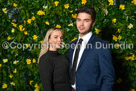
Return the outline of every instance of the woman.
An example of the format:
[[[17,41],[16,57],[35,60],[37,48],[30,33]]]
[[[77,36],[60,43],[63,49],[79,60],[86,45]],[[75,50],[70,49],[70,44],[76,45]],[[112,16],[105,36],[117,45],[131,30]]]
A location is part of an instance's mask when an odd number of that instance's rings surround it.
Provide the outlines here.
[[[50,28],[52,29],[49,29],[47,33],[43,42],[44,47],[41,50],[39,58],[39,70],[42,83],[43,87],[43,90],[46,91],[72,91],[71,88],[71,86],[69,80],[69,63],[67,59],[62,55],[57,52],[57,51],[60,47],[63,40],[63,34],[61,29],[54,28]]]

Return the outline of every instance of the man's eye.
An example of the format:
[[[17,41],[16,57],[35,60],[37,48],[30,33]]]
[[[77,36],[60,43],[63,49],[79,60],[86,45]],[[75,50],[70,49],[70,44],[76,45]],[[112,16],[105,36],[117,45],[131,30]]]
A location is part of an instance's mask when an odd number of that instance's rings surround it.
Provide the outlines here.
[[[89,22],[89,20],[86,20],[86,22]]]

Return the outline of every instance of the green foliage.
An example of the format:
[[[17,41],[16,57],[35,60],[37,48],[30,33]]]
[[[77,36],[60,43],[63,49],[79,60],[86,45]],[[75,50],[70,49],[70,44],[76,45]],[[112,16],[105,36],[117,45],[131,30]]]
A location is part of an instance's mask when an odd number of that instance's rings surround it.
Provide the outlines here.
[[[78,8],[83,5],[82,2],[87,0],[57,0],[59,2],[58,5],[55,5],[55,0],[4,0],[0,0],[0,18],[1,16],[0,23],[0,38],[1,36],[0,45],[0,86],[0,91],[31,91],[35,90],[38,91],[42,91],[42,87],[38,69],[38,63],[37,61],[41,46],[41,42],[45,36],[46,32],[49,28],[56,27],[58,24],[63,29],[64,35],[64,41],[66,44],[71,42],[71,40],[78,37],[78,31],[76,28],[76,18],[74,18],[75,13]],[[128,1],[122,0],[88,0],[85,4],[94,7],[97,13],[95,25],[92,29],[93,34],[102,39],[106,40],[110,43],[116,44],[115,48],[111,48],[113,55],[113,60],[115,68],[116,74],[116,79],[114,89],[116,91],[127,91],[136,89],[136,56],[135,58],[136,50],[136,46],[135,48],[136,43],[135,39],[136,39],[136,0],[126,0]],[[69,49],[65,48],[58,51],[66,56]],[[124,43],[129,45],[130,43],[133,44],[133,48],[125,47],[127,48],[121,48]],[[38,10],[42,10],[43,15],[38,15]],[[65,8],[64,4],[69,4],[69,8]],[[124,5],[121,9],[119,5]],[[11,84],[12,81],[15,84]],[[113,4],[114,5],[110,5],[110,3]],[[117,47],[120,45],[120,48]],[[7,83],[7,88],[6,86]]]

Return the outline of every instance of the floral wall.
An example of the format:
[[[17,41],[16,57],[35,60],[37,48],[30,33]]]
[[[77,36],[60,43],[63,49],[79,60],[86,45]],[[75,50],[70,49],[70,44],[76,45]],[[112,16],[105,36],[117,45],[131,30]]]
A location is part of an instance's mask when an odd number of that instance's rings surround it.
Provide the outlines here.
[[[110,44],[114,44],[112,45],[111,50],[113,58],[113,62],[115,69],[116,74],[116,78],[114,87],[114,91],[136,91],[136,56],[135,58],[136,52],[136,11],[136,0],[0,0],[0,59],[0,91],[21,91],[37,91],[43,91],[42,86],[39,74],[38,67],[38,58],[41,46],[42,43],[47,30],[53,27],[62,28],[64,33],[64,40],[65,44],[69,44],[71,41],[75,40],[78,36],[78,31],[75,24],[76,18],[76,10],[80,7],[84,5],[89,5],[92,7],[94,7],[97,13],[95,25],[92,29],[93,34],[98,37],[109,42]],[[58,51],[66,56],[67,56],[68,48],[63,48]]]

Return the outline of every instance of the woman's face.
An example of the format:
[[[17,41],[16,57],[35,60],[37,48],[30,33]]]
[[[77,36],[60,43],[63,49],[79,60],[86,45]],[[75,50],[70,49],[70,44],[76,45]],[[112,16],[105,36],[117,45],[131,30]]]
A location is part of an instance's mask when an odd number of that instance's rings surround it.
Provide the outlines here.
[[[51,49],[52,48],[56,50],[59,48],[60,48],[61,45],[63,41],[63,36],[62,31],[56,31],[52,33],[49,40],[50,48]]]

